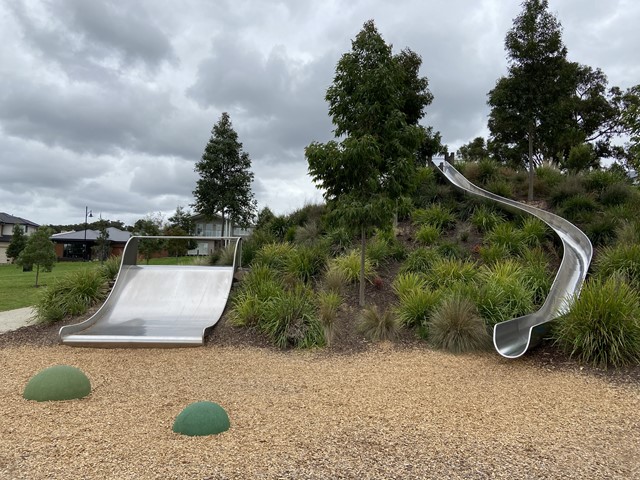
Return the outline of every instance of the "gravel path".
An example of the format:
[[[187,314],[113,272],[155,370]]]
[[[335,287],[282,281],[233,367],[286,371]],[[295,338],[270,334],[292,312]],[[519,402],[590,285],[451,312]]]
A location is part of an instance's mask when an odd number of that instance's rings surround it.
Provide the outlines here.
[[[623,385],[575,372],[545,370],[521,362],[507,361],[493,355],[454,356],[424,348],[371,347],[359,353],[341,355],[324,352],[279,352],[250,346],[179,349],[101,350],[59,346],[37,347],[26,345],[0,348],[0,399],[0,479],[196,479],[471,478],[621,478],[640,478],[640,384]],[[75,401],[42,403],[26,401],[20,396],[28,379],[42,369],[57,364],[69,364],[81,368],[91,379],[93,390],[89,397]],[[231,417],[232,429],[215,437],[187,437],[171,433],[173,419],[189,402],[207,399],[221,404]]]

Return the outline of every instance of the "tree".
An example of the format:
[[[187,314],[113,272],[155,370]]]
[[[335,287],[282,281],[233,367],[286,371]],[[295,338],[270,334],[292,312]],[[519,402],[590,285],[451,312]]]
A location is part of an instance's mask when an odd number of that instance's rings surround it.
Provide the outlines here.
[[[162,214],[150,214],[134,223],[134,235],[143,236],[159,236],[162,230],[163,220]],[[165,246],[164,242],[159,239],[141,239],[139,245],[138,249],[148,264],[153,254],[161,251]]]
[[[529,200],[533,200],[534,150],[540,150],[540,140],[546,132],[557,128],[562,116],[559,113],[567,99],[571,97],[570,89],[560,76],[566,64],[567,50],[562,41],[561,23],[548,11],[548,0],[526,0],[523,4],[523,11],[514,20],[513,28],[506,34],[505,45],[509,62],[508,76],[499,79],[495,87],[489,94],[489,104],[492,108],[489,120],[489,128],[495,139],[504,144],[513,144],[517,149],[515,155],[523,155],[523,140],[527,139],[528,147],[529,179]]]
[[[24,233],[23,228],[19,225],[14,225],[11,241],[8,246],[6,252],[7,257],[12,259],[12,261],[16,261],[16,260],[25,247],[27,243],[27,237]]]
[[[458,151],[458,156],[462,158],[462,160],[467,161],[479,161],[484,159],[488,157],[489,153],[487,149],[487,146],[483,137],[477,137],[468,143],[461,146]]]
[[[333,83],[328,89],[325,98],[329,104],[329,112],[335,127],[334,134],[340,141],[334,140],[324,144],[313,142],[305,148],[310,174],[316,184],[322,188],[332,216],[345,227],[356,229],[361,239],[360,304],[364,306],[364,264],[367,230],[376,226],[387,226],[391,221],[396,201],[411,188],[415,175],[417,151],[424,139],[425,131],[417,122],[424,116],[424,107],[430,103],[433,97],[429,91],[427,78],[418,76],[421,58],[407,48],[397,55],[392,55],[392,47],[384,42],[372,21],[367,21],[352,43],[352,50],[342,56],[337,65]]]
[[[53,234],[53,230],[47,227],[40,227],[37,231],[32,234],[28,239],[25,247],[19,255],[16,261],[19,265],[26,266],[36,266],[36,270],[35,287],[38,287],[39,272],[41,266],[47,271],[51,271],[56,261],[56,256],[54,243],[50,240],[50,236]]]
[[[195,222],[190,211],[186,210],[182,206],[178,205],[173,216],[169,217],[168,224],[165,228],[164,235],[175,236],[191,236],[195,234]],[[188,250],[197,248],[197,241],[193,240],[169,240],[167,247],[170,255],[181,256],[186,254]]]
[[[212,134],[200,161],[196,162],[195,171],[201,175],[193,192],[196,201],[192,206],[200,213],[211,218],[219,214],[222,220],[222,236],[224,236],[225,219],[229,219],[233,222],[243,227],[249,226],[255,214],[257,203],[250,188],[254,176],[250,170],[251,162],[249,155],[243,150],[237,134],[234,130],[228,113],[224,112],[219,121],[212,129]]]
[[[107,229],[108,221],[101,219],[97,222],[98,231],[100,232],[96,240],[96,244],[92,249],[94,256],[99,257],[102,264],[108,255],[110,247],[109,246],[110,243],[109,238],[109,233]]]

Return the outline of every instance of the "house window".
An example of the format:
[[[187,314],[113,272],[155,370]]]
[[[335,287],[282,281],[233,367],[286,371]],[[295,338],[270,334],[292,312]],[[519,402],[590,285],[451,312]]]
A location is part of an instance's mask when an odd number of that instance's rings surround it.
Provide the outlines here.
[[[84,244],[80,243],[72,243],[68,244],[63,244],[63,258],[83,258],[84,254]]]

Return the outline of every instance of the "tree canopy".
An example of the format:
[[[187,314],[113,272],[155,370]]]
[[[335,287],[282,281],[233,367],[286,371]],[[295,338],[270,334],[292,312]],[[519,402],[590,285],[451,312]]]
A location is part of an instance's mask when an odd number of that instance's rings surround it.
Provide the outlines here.
[[[7,248],[6,253],[7,257],[12,259],[14,261],[16,260],[25,247],[27,243],[27,237],[24,232],[23,228],[19,225],[14,225],[12,234],[12,238]]]
[[[250,225],[255,215],[257,204],[251,190],[251,184],[254,176],[250,169],[251,161],[248,153],[244,152],[242,145],[238,140],[238,136],[233,127],[228,113],[224,112],[218,122],[214,125],[211,136],[206,146],[201,159],[195,164],[195,170],[200,176],[193,192],[195,199],[193,206],[196,211],[210,218],[220,215],[222,219],[222,235],[225,235],[224,228],[225,218],[241,226],[246,227]]]
[[[35,232],[29,236],[25,247],[17,258],[16,263],[23,266],[36,266],[36,271],[35,286],[38,286],[40,266],[47,271],[51,271],[57,259],[54,244],[49,238],[53,234],[53,230],[47,227],[41,227]]]
[[[428,88],[428,78],[419,76],[421,57],[408,48],[393,56],[391,45],[386,44],[373,23],[370,19],[353,41],[351,51],[343,54],[337,65],[334,81],[325,94],[337,139],[323,144],[314,141],[305,150],[311,176],[317,185],[322,188],[332,215],[345,226],[360,231],[362,241],[361,264],[361,304],[364,303],[364,255],[366,228],[389,225],[396,200],[410,189],[415,172],[418,150],[425,140],[426,130],[417,123],[424,115],[424,108],[434,99]]]

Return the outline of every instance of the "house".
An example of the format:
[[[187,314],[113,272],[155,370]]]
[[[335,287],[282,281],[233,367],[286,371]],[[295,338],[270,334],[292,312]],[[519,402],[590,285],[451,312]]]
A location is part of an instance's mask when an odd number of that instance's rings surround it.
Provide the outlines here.
[[[14,225],[20,225],[26,235],[30,235],[38,229],[39,225],[23,218],[13,216],[3,212],[0,212],[0,264],[5,264],[10,262],[10,260],[6,255],[6,250],[12,240],[13,234]]]
[[[195,214],[191,216],[195,226],[195,236],[204,236],[209,237],[222,236],[222,218],[217,215],[212,218],[201,214]],[[238,237],[247,238],[252,232],[252,228],[245,229],[239,226],[234,224],[229,219],[225,219],[225,224],[224,233],[225,237]],[[188,251],[188,255],[207,255],[216,249],[222,247],[223,241],[215,242],[198,242],[197,248]]]
[[[97,245],[100,234],[99,230],[88,229],[86,230],[65,232],[52,235],[50,239],[54,242],[56,254],[59,260],[80,260],[82,259],[91,260],[93,247]],[[114,227],[110,227],[106,229],[108,236],[108,251],[104,252],[106,257],[113,255],[121,255],[127,242],[131,236],[130,232],[120,230]]]

